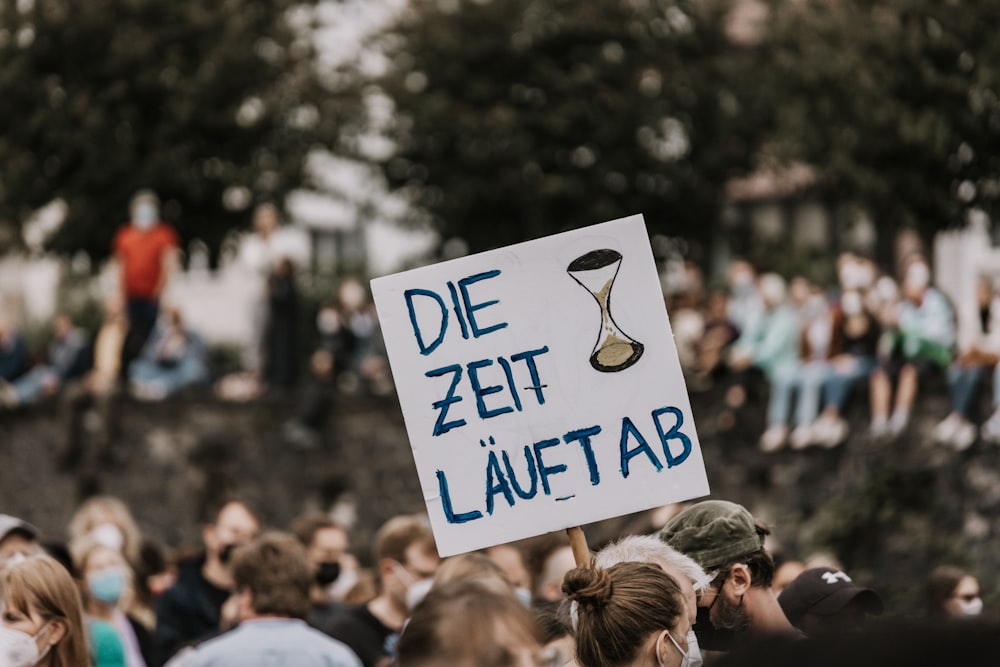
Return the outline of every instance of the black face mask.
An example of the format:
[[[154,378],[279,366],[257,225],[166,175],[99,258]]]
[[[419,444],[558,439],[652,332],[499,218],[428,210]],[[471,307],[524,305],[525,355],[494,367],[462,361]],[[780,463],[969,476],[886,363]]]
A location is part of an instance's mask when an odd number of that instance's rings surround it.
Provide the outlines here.
[[[321,562],[315,575],[315,582],[321,586],[326,586],[333,583],[338,579],[340,572],[340,563],[334,562]]]
[[[733,646],[735,634],[732,630],[716,629],[709,619],[711,607],[698,607],[695,625],[693,629],[698,640],[699,647],[703,650],[726,651],[730,650]]]
[[[235,549],[241,545],[238,543],[232,543],[224,545],[220,550],[219,553],[219,559],[221,563],[226,564],[229,562]]]

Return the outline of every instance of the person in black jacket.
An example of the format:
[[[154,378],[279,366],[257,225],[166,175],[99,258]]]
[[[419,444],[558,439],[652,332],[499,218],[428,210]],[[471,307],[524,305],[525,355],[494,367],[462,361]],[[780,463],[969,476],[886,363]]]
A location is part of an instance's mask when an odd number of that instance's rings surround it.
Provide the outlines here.
[[[259,533],[259,519],[246,503],[239,501],[229,501],[217,513],[214,523],[203,527],[204,554],[195,559],[180,564],[177,582],[157,599],[155,610],[157,621],[154,637],[154,645],[157,664],[162,665],[182,647],[218,633],[220,629],[222,607],[233,591],[233,581],[228,562],[234,548],[254,538]]]

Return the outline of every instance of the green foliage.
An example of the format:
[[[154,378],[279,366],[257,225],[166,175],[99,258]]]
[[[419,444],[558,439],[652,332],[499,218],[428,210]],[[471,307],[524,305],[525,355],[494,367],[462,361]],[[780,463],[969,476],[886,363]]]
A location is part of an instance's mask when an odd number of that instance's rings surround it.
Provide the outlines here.
[[[572,2],[568,0],[508,0],[497,2],[415,0],[400,22],[381,38],[392,65],[377,85],[395,107],[393,120],[385,130],[397,149],[380,163],[390,187],[409,194],[418,220],[432,223],[445,239],[459,236],[474,252],[641,211],[652,232],[707,242],[712,232],[726,179],[747,169],[767,119],[757,108],[752,74],[757,54],[730,42],[722,32],[728,1],[654,0],[643,2]]]
[[[911,225],[929,237],[936,229],[965,222],[966,210],[975,207],[995,216],[1000,195],[1000,70],[997,65],[1000,48],[995,36],[1000,25],[1000,2],[961,3],[956,0],[896,0],[837,2],[822,0],[772,0],[770,35],[766,46],[772,67],[767,81],[779,121],[776,143],[784,157],[804,160],[818,167],[821,187],[834,200],[855,200],[866,204],[884,231]]]
[[[311,41],[296,32],[287,20],[292,7],[308,4],[308,0],[229,0],[207,3],[190,0],[36,0],[30,4],[6,0],[0,4],[0,144],[0,222],[18,228],[35,209],[58,197],[68,204],[70,216],[51,244],[58,251],[87,250],[95,259],[107,256],[115,229],[127,219],[127,201],[137,189],[150,186],[162,196],[165,217],[176,225],[184,239],[201,238],[216,252],[228,229],[247,222],[246,206],[254,199],[281,199],[286,192],[303,184],[305,153],[333,131],[338,100],[322,91],[314,71]],[[225,205],[224,193],[243,193]]]

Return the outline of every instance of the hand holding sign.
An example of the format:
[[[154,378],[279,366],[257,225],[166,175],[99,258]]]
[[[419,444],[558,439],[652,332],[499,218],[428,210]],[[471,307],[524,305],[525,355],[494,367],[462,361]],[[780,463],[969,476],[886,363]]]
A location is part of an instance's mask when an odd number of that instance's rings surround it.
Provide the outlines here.
[[[708,494],[707,478],[642,216],[635,216],[374,280],[372,286],[413,453],[439,550],[443,556],[578,525]]]

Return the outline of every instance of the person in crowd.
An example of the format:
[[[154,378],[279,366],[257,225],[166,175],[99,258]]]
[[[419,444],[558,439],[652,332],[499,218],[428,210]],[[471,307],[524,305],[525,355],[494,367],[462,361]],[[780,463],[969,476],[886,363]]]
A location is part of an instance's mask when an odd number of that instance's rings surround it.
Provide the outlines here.
[[[543,644],[543,654],[551,665],[562,667],[579,667],[575,657],[576,650],[574,632],[570,622],[561,610],[546,607],[533,610],[536,625],[541,633]]]
[[[158,574],[148,569],[144,556],[148,558],[156,547],[145,539],[127,505],[117,496],[99,495],[89,498],[80,505],[72,517],[68,526],[69,543],[73,544],[88,538],[121,554],[126,561],[133,574],[131,592],[126,610],[131,618],[138,620],[151,632],[154,626],[155,617],[152,607],[152,592],[149,587],[148,576]]]
[[[138,562],[143,537],[134,517],[126,504],[117,496],[101,495],[89,498],[80,505],[74,513],[68,525],[69,542],[75,542],[89,536],[97,542],[122,554],[130,564]]]
[[[118,229],[113,244],[113,253],[118,265],[121,296],[126,308],[129,325],[129,331],[123,350],[123,367],[127,368],[133,359],[140,354],[159,317],[160,301],[170,277],[178,262],[179,242],[176,232],[172,226],[160,220],[159,197],[152,190],[141,190],[134,195],[129,204],[130,222]]]
[[[282,257],[268,279],[268,312],[264,335],[263,378],[268,389],[272,391],[285,391],[293,389],[299,381],[299,347],[300,343],[298,331],[299,311],[299,295],[294,264],[290,258]]]
[[[81,600],[76,586],[69,572],[56,560],[44,555],[35,555],[0,570],[0,609],[4,610],[0,618],[0,663],[6,667],[87,667],[89,663]]]
[[[978,280],[975,298],[966,303],[960,303],[958,308],[957,353],[947,372],[950,403],[950,413],[935,427],[934,436],[936,441],[950,445],[958,451],[966,450],[975,441],[976,433],[973,417],[983,378],[994,370],[1000,358],[1000,300],[995,296],[992,281],[984,276]],[[985,422],[981,430],[986,440],[995,429],[1000,435],[1000,417]]]
[[[541,535],[525,541],[526,564],[531,578],[532,606],[539,608],[547,606],[557,607],[565,598],[561,588],[564,575],[576,566],[572,549],[564,532],[554,532]]]
[[[881,327],[878,320],[867,307],[862,293],[852,289],[843,292],[833,314],[833,330],[828,371],[822,387],[823,411],[812,427],[814,441],[824,447],[836,447],[848,437],[849,427],[843,416],[853,388],[859,383],[868,381],[878,362],[878,347],[881,334]]]
[[[727,318],[740,333],[752,327],[757,319],[763,314],[764,306],[758,288],[758,278],[756,268],[749,262],[742,259],[736,259],[730,263],[727,273],[728,294],[727,307]]]
[[[240,263],[251,274],[254,294],[249,329],[253,334],[250,357],[248,366],[259,373],[263,367],[265,343],[265,333],[268,317],[268,283],[271,275],[286,252],[279,233],[280,215],[276,205],[266,202],[258,205],[253,209],[252,222],[253,232],[245,240],[241,246]]]
[[[869,617],[882,615],[885,606],[881,598],[873,589],[858,587],[844,571],[831,568],[820,567],[804,570],[797,578],[787,585],[778,597],[778,602],[789,621],[807,636],[812,637],[827,633],[858,632],[867,626]]]
[[[428,583],[427,592],[434,587],[461,580],[474,580],[503,593],[511,594],[518,598],[515,587],[501,567],[484,554],[476,552],[470,552],[444,559],[434,576]],[[411,609],[416,607],[419,600],[414,603],[411,599]]]
[[[696,361],[695,370],[692,376],[692,388],[696,390],[707,390],[712,386],[716,378],[725,371],[725,360],[731,346],[738,339],[739,331],[727,314],[728,296],[724,290],[714,290],[709,293],[705,309],[702,334],[696,345]]]
[[[786,281],[776,273],[765,273],[758,280],[763,312],[741,334],[740,338],[733,344],[729,362],[730,368],[737,372],[744,371],[752,366],[760,369],[768,379],[770,391],[767,413],[767,428],[759,441],[762,451],[775,452],[786,444],[788,433],[787,423],[791,397],[796,381],[796,374],[800,367],[798,318],[794,308],[788,299]]]
[[[394,666],[401,667],[501,667],[516,665],[544,667],[555,667],[554,654],[545,650],[539,630],[530,611],[508,592],[502,592],[474,580],[457,580],[433,588],[415,609],[399,639]]]
[[[31,556],[43,553],[43,546],[38,542],[39,532],[35,526],[19,518],[6,514],[0,514],[0,570],[8,566],[26,559]]]
[[[0,407],[15,408],[22,405],[31,405],[58,394],[66,384],[85,373],[89,364],[88,353],[89,349],[86,332],[75,325],[68,314],[58,313],[53,322],[53,336],[48,349],[47,363],[39,363],[8,385],[0,385]]]
[[[928,576],[926,590],[927,612],[929,617],[966,619],[979,616],[982,612],[983,606],[978,579],[970,573],[960,568],[948,565],[935,567]]]
[[[75,567],[81,577],[81,590],[91,644],[96,648],[94,657],[95,667],[116,667],[120,664],[130,667],[145,667],[153,661],[150,630],[123,610],[130,606],[130,600],[134,595],[134,573],[121,552],[100,542],[95,535],[89,534],[69,544]],[[106,633],[109,626],[113,630],[115,640],[106,646],[100,633]]]
[[[335,380],[340,378],[349,368],[348,362],[354,357],[357,341],[342,307],[336,298],[328,298],[320,305],[316,318],[317,348],[328,351],[332,356],[335,363],[334,372]]]
[[[114,401],[119,389],[123,371],[121,364],[123,348],[128,330],[128,324],[123,303],[117,295],[106,299],[104,303],[104,317],[93,343],[91,368],[79,379],[66,385],[61,398],[61,419],[64,435],[64,443],[59,458],[61,468],[68,469],[76,465],[83,457],[83,417],[86,410],[93,408],[99,417],[99,425],[95,455],[99,461],[106,460],[110,454],[111,443],[118,429]]]
[[[29,360],[27,345],[22,334],[14,325],[8,316],[0,311],[0,387],[5,387],[7,383],[13,382],[28,370]]]
[[[365,605],[350,608],[346,613],[340,615],[324,629],[328,634],[346,643],[358,656],[365,667],[373,667],[380,659],[394,655],[395,645],[409,612],[408,596],[421,591],[421,581],[432,579],[440,563],[432,531],[424,516],[413,515],[401,515],[388,520],[375,535],[374,547],[379,585],[379,594]]]
[[[644,665],[659,665],[663,667],[680,667],[688,663],[690,648],[687,643],[691,624],[684,597],[676,580],[656,565],[626,562],[607,568],[575,568],[567,574],[563,586],[568,598],[577,603],[578,619],[576,634],[576,661],[584,667],[628,667]]]
[[[300,394],[295,416],[285,423],[283,430],[286,441],[293,445],[307,449],[319,446],[323,441],[325,431],[334,407],[335,383],[335,359],[329,351],[321,347],[313,352],[309,361],[309,374]]]
[[[203,384],[208,380],[207,352],[201,337],[186,325],[179,309],[171,308],[164,311],[164,316],[148,340],[140,357],[133,361],[128,370],[133,396],[145,400],[162,400],[186,388]]]
[[[819,410],[823,385],[830,372],[830,359],[832,351],[833,327],[833,317],[831,308],[826,296],[820,288],[802,278],[804,292],[797,306],[799,318],[799,343],[801,363],[793,385],[796,393],[795,427],[788,440],[794,449],[802,449],[817,441],[814,428]]]
[[[526,565],[524,551],[520,543],[505,543],[487,547],[481,552],[501,568],[507,578],[515,588],[515,592],[526,606],[530,606],[532,601],[531,578]]]
[[[260,523],[254,511],[244,501],[232,500],[225,503],[218,511],[211,522],[203,527],[202,536],[205,548],[203,555],[192,560],[180,563],[176,583],[158,598],[155,605],[156,621],[154,644],[157,664],[162,664],[184,645],[195,642],[218,632],[220,628],[222,607],[228,598],[234,585],[230,562],[233,551],[237,546],[254,538],[259,532]]]
[[[771,555],[775,557],[775,572],[772,581],[772,591],[775,595],[779,595],[783,590],[803,572],[807,569],[803,562],[793,559],[784,559],[779,562],[778,558],[773,554]]]
[[[872,413],[871,433],[874,437],[899,436],[908,425],[912,408],[916,398],[920,376],[934,368],[945,370],[951,362],[955,343],[955,323],[951,305],[942,293],[930,285],[930,267],[923,258],[917,257],[910,260],[906,266],[902,288],[903,298],[898,307],[893,329],[889,330],[880,364],[871,375]],[[899,371],[894,402],[892,396],[891,375]]]
[[[696,627],[701,645],[710,649],[716,648],[713,642],[703,641],[701,633],[709,629],[702,627],[702,608],[712,628],[732,632],[734,641],[772,635],[793,636],[798,632],[788,621],[771,590],[774,570],[773,558],[764,548],[765,537],[771,532],[742,505],[723,500],[708,500],[693,504],[670,520],[660,532],[659,538],[678,551],[691,557],[710,575],[711,582],[699,596],[699,618]]]
[[[232,576],[238,608],[239,625],[234,629],[199,645],[186,663],[190,667],[269,667],[275,665],[342,667],[360,667],[360,661],[347,646],[308,626],[305,621],[310,609],[309,592],[314,580],[304,548],[297,537],[290,534],[272,532],[263,534],[235,550],[232,561]]]
[[[607,570],[617,564],[629,562],[646,563],[658,566],[676,581],[680,589],[692,628],[686,637],[689,657],[688,665],[696,667],[702,664],[703,658],[697,636],[693,629],[697,616],[697,592],[708,582],[704,570],[691,558],[677,551],[653,535],[628,535],[604,547],[594,555],[593,566]],[[571,616],[575,618],[575,605],[571,605]]]
[[[347,532],[326,513],[317,511],[303,514],[292,523],[290,529],[306,549],[307,560],[313,575],[313,581],[309,592],[310,608],[308,620],[313,627],[322,629],[328,626],[334,618],[348,609],[343,599],[347,591],[343,584],[349,580],[356,580],[357,561],[349,551],[350,542]]]

